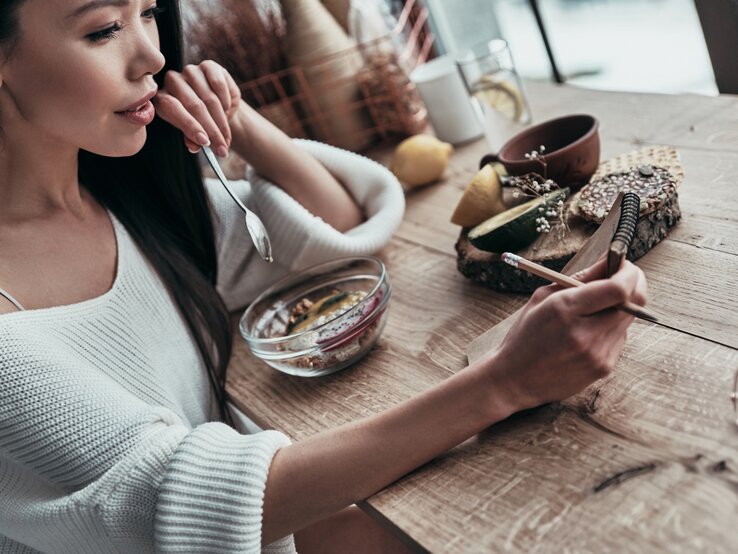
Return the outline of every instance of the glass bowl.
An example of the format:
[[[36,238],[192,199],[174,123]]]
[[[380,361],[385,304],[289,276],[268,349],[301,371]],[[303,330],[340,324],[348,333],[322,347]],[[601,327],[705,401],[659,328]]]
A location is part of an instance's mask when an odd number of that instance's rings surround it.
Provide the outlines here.
[[[260,294],[246,310],[240,320],[239,329],[254,355],[281,372],[293,375],[308,377],[322,376],[348,367],[368,353],[379,338],[387,319],[391,290],[391,286],[384,264],[375,257],[364,256],[340,259],[316,265],[282,279]]]

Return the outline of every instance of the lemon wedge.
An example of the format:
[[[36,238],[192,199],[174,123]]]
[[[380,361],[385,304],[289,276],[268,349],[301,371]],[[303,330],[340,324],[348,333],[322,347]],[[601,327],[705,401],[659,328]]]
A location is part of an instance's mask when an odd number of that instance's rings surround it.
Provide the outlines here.
[[[443,175],[453,150],[453,145],[439,140],[435,137],[421,134],[410,137],[401,142],[395,149],[391,170],[400,181],[409,188],[428,184],[437,180]]]
[[[466,188],[457,204],[451,217],[451,222],[464,227],[472,227],[506,210],[506,207],[502,199],[502,191],[499,177],[492,165],[488,164],[483,167],[474,177]]]

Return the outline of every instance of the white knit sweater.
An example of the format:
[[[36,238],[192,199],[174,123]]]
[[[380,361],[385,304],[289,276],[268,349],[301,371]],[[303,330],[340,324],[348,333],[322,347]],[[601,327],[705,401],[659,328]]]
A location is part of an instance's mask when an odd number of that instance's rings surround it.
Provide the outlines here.
[[[276,430],[245,435],[219,422],[202,360],[163,284],[120,222],[113,218],[118,250],[117,273],[111,290],[99,297],[72,305],[0,314],[0,553],[47,552],[77,554],[172,552],[203,553],[260,551],[263,492],[272,456],[290,440]],[[218,182],[206,182],[215,214],[219,267],[218,289],[231,310],[242,307],[279,275],[331,258],[377,251],[387,242],[402,218],[404,199],[399,184],[387,170],[366,158],[313,142],[297,141],[342,181],[365,210],[367,221],[343,235],[312,215],[279,188],[254,175],[233,184],[244,201],[262,217],[272,240],[276,263],[263,263],[253,250],[240,212]],[[273,552],[295,552],[291,536],[264,549]]]

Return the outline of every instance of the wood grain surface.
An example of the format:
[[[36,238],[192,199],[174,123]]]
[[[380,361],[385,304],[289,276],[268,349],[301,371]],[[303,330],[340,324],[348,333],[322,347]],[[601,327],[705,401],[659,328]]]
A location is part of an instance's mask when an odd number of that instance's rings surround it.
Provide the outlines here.
[[[471,439],[362,503],[362,508],[424,552],[738,552],[738,434],[729,397],[738,360],[738,191],[738,98],[612,93],[533,83],[527,87],[535,121],[571,113],[591,113],[601,121],[602,158],[629,151],[640,144],[668,144],[679,148],[687,176],[679,191],[683,219],[666,239],[638,262],[649,278],[651,308],[664,325],[635,321],[616,373],[566,401],[514,416]],[[487,149],[480,141],[456,149],[444,181],[409,193],[406,216],[394,240],[379,254],[388,266],[394,289],[388,324],[376,349],[355,367],[335,375],[309,380],[280,374],[252,357],[240,337],[230,364],[229,391],[235,403],[265,428],[278,428],[297,440],[338,424],[376,413],[416,394],[466,367],[466,345],[521,307],[526,298],[493,291],[468,281],[456,271],[453,246],[459,229],[448,221],[454,206]],[[371,153],[379,161],[389,162],[389,148]]]

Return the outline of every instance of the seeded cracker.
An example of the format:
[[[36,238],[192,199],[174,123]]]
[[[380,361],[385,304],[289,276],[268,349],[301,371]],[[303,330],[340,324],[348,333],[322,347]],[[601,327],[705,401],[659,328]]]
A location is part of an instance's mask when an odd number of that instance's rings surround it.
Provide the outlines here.
[[[672,147],[660,145],[654,146],[645,146],[631,152],[614,157],[601,163],[590,181],[597,180],[608,174],[619,172],[643,165],[653,165],[665,168],[675,177],[678,187],[684,180],[684,171],[678,151]]]
[[[643,147],[602,162],[589,183],[572,199],[570,207],[572,214],[597,222],[601,222],[607,214],[611,203],[606,206],[603,212],[602,190],[598,199],[593,196],[594,192],[589,188],[595,186],[606,177],[648,166],[656,167],[667,171],[670,175],[674,187],[678,187],[684,179],[684,171],[678,151],[672,147],[661,145]],[[656,192],[647,198],[648,204],[643,204],[641,215],[657,210],[663,201],[676,197],[676,188],[672,189],[665,187],[660,192]],[[590,200],[586,206],[582,199],[585,194]],[[641,196],[647,191],[632,190]],[[669,183],[662,179],[665,174],[661,173],[663,186]],[[644,178],[650,175],[642,176],[638,173],[638,177]],[[624,188],[624,193],[632,189]]]
[[[654,211],[676,192],[677,181],[674,177],[666,168],[645,164],[628,170],[609,174],[601,178],[591,182],[582,189],[578,206],[580,214],[586,219],[599,223],[603,221],[619,192],[633,192],[641,198],[641,215],[648,214]]]

